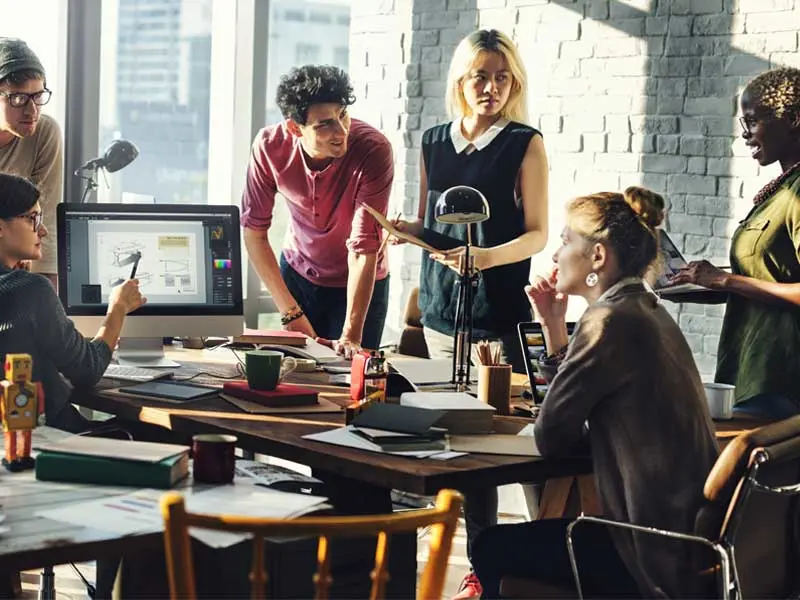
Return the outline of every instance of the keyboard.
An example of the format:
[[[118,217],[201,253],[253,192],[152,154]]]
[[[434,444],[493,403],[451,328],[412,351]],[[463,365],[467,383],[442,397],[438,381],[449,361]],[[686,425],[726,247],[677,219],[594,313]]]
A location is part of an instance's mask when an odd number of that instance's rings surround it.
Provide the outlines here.
[[[174,373],[172,370],[146,368],[114,364],[109,364],[104,374],[104,377],[133,382],[146,382],[164,378],[172,377]]]

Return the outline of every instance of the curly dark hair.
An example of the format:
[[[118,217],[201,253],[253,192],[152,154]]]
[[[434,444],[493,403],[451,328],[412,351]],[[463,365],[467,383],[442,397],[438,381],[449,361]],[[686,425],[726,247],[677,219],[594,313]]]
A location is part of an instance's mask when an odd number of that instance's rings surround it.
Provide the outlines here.
[[[800,69],[787,67],[770,70],[757,76],[747,84],[745,91],[753,102],[768,113],[773,118],[786,121],[789,125],[795,128],[800,127]]]
[[[306,124],[309,107],[314,104],[327,103],[337,103],[343,106],[349,106],[356,102],[349,76],[341,69],[333,66],[317,65],[306,65],[293,68],[290,72],[281,77],[276,94],[276,102],[284,118],[289,118],[302,125]]]

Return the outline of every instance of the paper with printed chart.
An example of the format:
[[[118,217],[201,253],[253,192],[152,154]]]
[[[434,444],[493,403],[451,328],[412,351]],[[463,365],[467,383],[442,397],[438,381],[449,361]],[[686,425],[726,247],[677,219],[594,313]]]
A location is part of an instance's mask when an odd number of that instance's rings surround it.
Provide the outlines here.
[[[195,490],[189,487],[178,490],[184,495],[187,512],[214,514],[224,513],[250,517],[273,518],[292,518],[311,512],[323,506],[328,498],[301,494],[286,493],[257,487],[251,482],[237,478],[235,484]],[[150,489],[142,489],[132,493],[72,504],[62,507],[37,512],[36,516],[123,535],[155,533],[163,530],[164,524],[159,502],[165,491]],[[246,539],[250,535],[192,528],[190,532],[192,536],[213,548],[228,547]]]

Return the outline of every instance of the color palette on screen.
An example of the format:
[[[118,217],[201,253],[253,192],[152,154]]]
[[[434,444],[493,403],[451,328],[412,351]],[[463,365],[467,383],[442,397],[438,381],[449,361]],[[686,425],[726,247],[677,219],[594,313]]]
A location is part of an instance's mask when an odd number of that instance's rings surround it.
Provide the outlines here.
[[[214,259],[214,269],[230,269],[232,266],[232,259]]]

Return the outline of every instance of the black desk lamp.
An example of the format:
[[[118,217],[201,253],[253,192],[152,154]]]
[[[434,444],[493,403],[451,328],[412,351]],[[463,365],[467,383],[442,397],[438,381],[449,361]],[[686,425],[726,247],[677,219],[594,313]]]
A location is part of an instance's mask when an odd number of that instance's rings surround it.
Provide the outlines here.
[[[474,257],[469,256],[472,243],[472,224],[487,220],[490,216],[489,205],[484,195],[477,189],[467,186],[456,186],[445,190],[436,202],[434,215],[437,222],[445,224],[465,224],[467,233],[467,239],[460,277],[456,311],[452,381],[458,391],[466,391],[470,382],[470,370],[473,320],[473,301],[474,289],[477,285],[477,274],[474,270]]]
[[[135,160],[139,156],[139,151],[135,144],[129,141],[119,139],[112,142],[106,150],[103,156],[88,161],[74,171],[75,175],[85,180],[86,184],[79,203],[84,203],[90,191],[97,189],[97,181],[96,183],[97,172],[102,169],[109,173],[113,173],[122,169]],[[87,176],[83,174],[84,171],[91,171]]]

